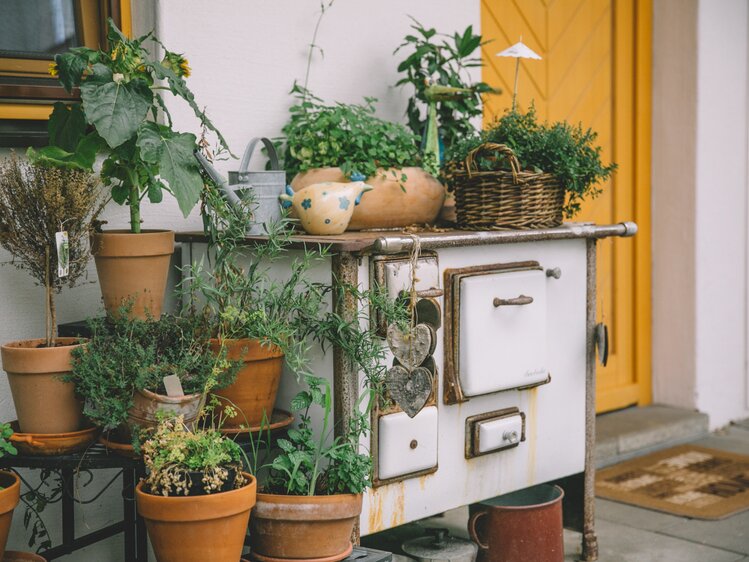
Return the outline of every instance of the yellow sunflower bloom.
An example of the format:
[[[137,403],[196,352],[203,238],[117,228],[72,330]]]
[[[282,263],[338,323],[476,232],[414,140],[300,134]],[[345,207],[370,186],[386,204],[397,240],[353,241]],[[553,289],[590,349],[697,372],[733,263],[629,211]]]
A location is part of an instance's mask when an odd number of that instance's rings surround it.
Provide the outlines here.
[[[181,68],[181,73],[183,77],[188,78],[191,74],[191,69],[189,66],[188,60],[183,58],[179,65],[180,70]]]
[[[48,71],[51,77],[57,78],[59,74],[59,70],[56,63],[55,62],[51,62],[48,67]]]

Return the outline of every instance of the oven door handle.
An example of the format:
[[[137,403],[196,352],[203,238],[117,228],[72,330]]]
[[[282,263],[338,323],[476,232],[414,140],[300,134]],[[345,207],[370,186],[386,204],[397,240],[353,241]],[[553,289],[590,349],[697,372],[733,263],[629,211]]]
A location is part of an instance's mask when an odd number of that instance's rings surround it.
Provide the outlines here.
[[[496,297],[494,298],[493,303],[494,307],[507,306],[514,306],[527,305],[533,303],[534,301],[533,297],[527,296],[522,294],[517,297],[508,299],[503,299]]]

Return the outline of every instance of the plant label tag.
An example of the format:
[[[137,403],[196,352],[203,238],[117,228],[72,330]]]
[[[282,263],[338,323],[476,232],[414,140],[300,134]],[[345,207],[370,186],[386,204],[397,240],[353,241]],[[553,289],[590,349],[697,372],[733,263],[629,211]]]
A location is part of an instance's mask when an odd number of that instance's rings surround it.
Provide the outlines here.
[[[171,397],[175,397],[184,396],[184,394],[181,382],[177,375],[169,375],[164,377],[163,378],[163,383],[166,390],[167,396]]]
[[[60,231],[55,233],[57,257],[57,274],[59,278],[63,278],[69,276],[69,244],[68,233],[65,231]]]

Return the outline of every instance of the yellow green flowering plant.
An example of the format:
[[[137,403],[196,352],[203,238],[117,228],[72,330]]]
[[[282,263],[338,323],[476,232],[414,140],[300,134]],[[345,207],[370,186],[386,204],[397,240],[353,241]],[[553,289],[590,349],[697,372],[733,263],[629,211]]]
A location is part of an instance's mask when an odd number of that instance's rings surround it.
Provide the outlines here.
[[[49,72],[71,93],[76,87],[80,91],[81,103],[56,103],[48,124],[50,145],[37,150],[29,149],[29,157],[34,161],[64,167],[91,170],[98,152],[106,155],[101,172],[104,183],[111,188],[112,200],[129,206],[132,233],[140,232],[140,203],[146,197],[155,204],[162,200],[164,191],[171,193],[176,199],[183,214],[187,216],[199,200],[203,182],[194,153],[198,148],[198,140],[194,134],[174,131],[169,111],[162,96],[162,91],[168,91],[187,102],[204,127],[216,134],[221,148],[229,150],[224,138],[197,104],[185,80],[192,72],[184,55],[169,51],[150,33],[136,39],[127,38],[109,19],[108,50],[96,50],[84,47],[76,47],[56,56]],[[165,55],[159,60],[155,59],[145,45],[146,40],[152,40],[163,48]]]

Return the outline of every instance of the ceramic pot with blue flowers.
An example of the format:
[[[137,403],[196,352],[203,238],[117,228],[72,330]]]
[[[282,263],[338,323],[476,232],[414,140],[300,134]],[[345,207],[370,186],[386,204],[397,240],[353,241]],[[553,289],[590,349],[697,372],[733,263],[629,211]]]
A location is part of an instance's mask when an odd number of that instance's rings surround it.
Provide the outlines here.
[[[370,185],[360,181],[354,182],[327,182],[315,183],[295,192],[291,187],[287,187],[287,193],[281,195],[280,199],[287,204],[291,204],[296,215],[299,219],[301,225],[308,234],[319,235],[335,235],[343,233],[348,226],[355,208],[359,203],[364,193],[373,189]]]

